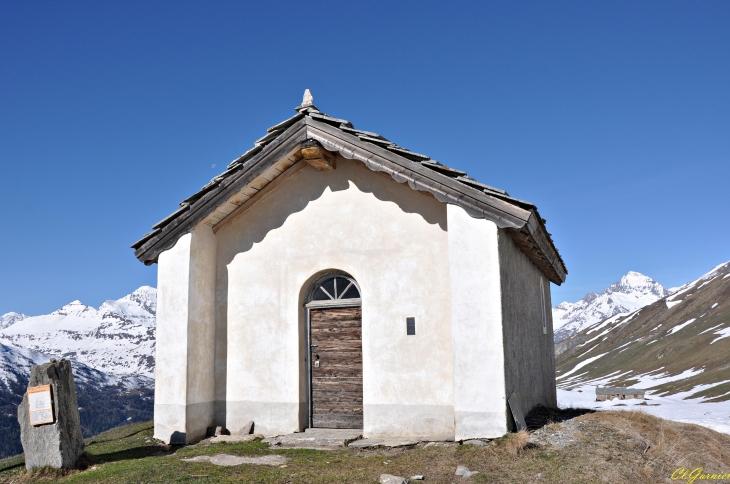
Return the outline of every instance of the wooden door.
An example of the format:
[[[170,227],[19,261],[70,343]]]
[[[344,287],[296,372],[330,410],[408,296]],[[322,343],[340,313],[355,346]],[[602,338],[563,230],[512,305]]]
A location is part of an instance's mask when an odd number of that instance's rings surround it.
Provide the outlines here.
[[[346,307],[342,308],[311,309],[310,316],[311,340],[311,385],[312,423],[313,427],[328,428],[348,428],[359,429],[363,428],[363,384],[362,361],[362,316],[361,307]]]

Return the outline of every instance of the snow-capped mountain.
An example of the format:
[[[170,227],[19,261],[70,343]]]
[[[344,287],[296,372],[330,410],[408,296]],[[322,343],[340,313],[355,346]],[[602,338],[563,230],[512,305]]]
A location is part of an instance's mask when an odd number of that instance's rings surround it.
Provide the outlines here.
[[[0,344],[0,386],[8,390],[13,383],[18,383],[23,379],[23,375],[28,375],[30,370],[31,365],[37,365],[49,362],[48,357],[32,350],[12,347]]]
[[[50,362],[50,357],[37,351],[0,344],[0,390],[10,391],[15,385],[27,383],[31,366]],[[126,378],[105,373],[78,362],[74,361],[73,366],[74,380],[77,385],[107,386],[120,384],[124,387],[138,387],[142,378]]]
[[[682,286],[672,294],[627,314],[618,314],[589,326],[558,344],[563,350],[556,354],[556,366],[558,393],[574,399],[572,403],[584,405],[586,399],[580,400],[579,393],[588,394],[586,398],[595,398],[595,385],[646,388],[651,400],[642,409],[659,416],[706,425],[730,434],[730,261],[716,267],[701,277]],[[602,407],[613,404],[601,402]]]
[[[47,315],[29,317],[15,313],[5,314],[0,321],[14,321],[0,330],[0,344],[42,354],[48,357],[67,358],[111,376],[154,378],[154,364],[156,299],[156,288],[144,286],[118,300],[107,300],[97,309],[83,304],[79,301],[74,301]]]
[[[575,303],[563,302],[553,308],[554,342],[559,342],[593,324],[618,314],[625,314],[652,303],[670,294],[662,285],[650,278],[638,272],[630,271],[617,282],[608,287],[600,294],[592,293]]]
[[[48,315],[30,317],[17,313],[8,313],[0,317],[0,436],[0,459],[22,451],[16,412],[27,386],[31,365],[47,363],[52,357],[72,359],[83,435],[90,436],[129,421],[142,421],[151,419],[153,407],[156,289],[145,286],[118,300],[107,300],[98,308],[89,307],[78,301],[74,301]]]
[[[0,316],[0,330],[8,327],[24,319],[28,317],[21,313],[10,312]]]

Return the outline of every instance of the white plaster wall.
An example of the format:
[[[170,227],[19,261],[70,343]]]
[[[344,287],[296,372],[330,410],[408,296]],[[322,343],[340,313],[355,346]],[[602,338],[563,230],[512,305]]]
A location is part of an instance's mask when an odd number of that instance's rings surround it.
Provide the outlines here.
[[[507,430],[501,296],[500,287],[500,270],[498,246],[498,228],[493,222],[470,217],[462,208],[448,204],[448,250],[450,266],[451,312],[454,370],[454,408],[456,424],[456,439],[501,437]]]
[[[210,226],[199,225],[194,230],[180,238],[174,247],[162,253],[158,261],[158,302],[157,323],[155,407],[155,437],[166,442],[187,443],[204,436],[207,426],[212,424],[214,403],[215,300],[216,241]]]
[[[187,344],[187,438],[189,442],[205,436],[206,428],[213,423],[214,405],[215,313],[215,280],[217,242],[210,226],[199,224],[192,232],[192,240],[190,245],[189,284]]]
[[[218,326],[217,347],[226,349],[217,353],[216,378],[226,383],[216,387],[216,397],[224,399],[225,424],[234,431],[250,419],[255,421],[256,431],[270,435],[297,430],[303,426],[304,402],[302,306],[303,290],[315,275],[331,268],[346,271],[360,283],[363,301],[364,436],[392,436],[453,437],[454,431],[448,240],[446,229],[446,206],[431,197],[339,157],[336,170],[320,172],[307,167],[218,233],[217,308]],[[406,317],[416,317],[416,336],[406,336]]]
[[[178,240],[174,247],[160,254],[158,261],[158,280],[156,334],[155,400],[154,437],[169,443],[174,431],[185,433],[186,421],[187,381],[187,331],[188,309],[190,248],[192,235],[186,234]]]
[[[521,410],[526,414],[537,405],[552,407],[557,405],[556,394],[554,352],[550,287],[550,283],[541,272],[515,244],[509,235],[502,230],[499,234],[499,247],[501,274],[503,318],[505,342],[505,372],[507,397],[516,391]],[[543,310],[547,320],[547,334],[543,334],[542,324]],[[543,279],[544,299],[540,294],[540,279]]]

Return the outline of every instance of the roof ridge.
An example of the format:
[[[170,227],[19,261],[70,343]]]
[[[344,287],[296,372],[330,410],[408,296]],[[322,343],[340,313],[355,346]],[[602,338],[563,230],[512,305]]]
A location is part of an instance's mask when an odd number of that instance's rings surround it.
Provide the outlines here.
[[[453,180],[459,184],[479,191],[490,197],[501,200],[524,210],[536,211],[537,207],[532,203],[510,196],[506,191],[482,183],[470,176],[464,171],[449,167],[426,155],[411,151],[392,142],[378,133],[356,129],[350,121],[331,116],[318,109],[313,103],[311,93],[307,88],[302,104],[295,108],[296,114],[269,128],[264,136],[254,142],[254,146],[227,165],[226,171],[214,177],[197,192],[181,202],[178,209],[153,226],[153,230],[130,246],[139,251],[146,243],[159,235],[163,238],[167,235],[160,235],[168,225],[183,216],[191,217],[189,208],[208,193],[226,185],[225,181],[244,168],[248,162],[255,161],[257,155],[297,123],[306,118],[331,126],[366,143],[377,147]],[[543,227],[550,243],[557,254],[557,250],[548,231]],[[564,268],[564,263],[558,253],[558,259]],[[540,220],[544,226],[544,218]]]

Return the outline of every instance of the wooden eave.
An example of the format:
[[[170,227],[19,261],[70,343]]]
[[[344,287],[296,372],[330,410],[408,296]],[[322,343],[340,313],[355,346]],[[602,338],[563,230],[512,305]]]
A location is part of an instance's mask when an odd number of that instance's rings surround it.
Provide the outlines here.
[[[399,183],[407,183],[412,189],[428,192],[442,202],[460,206],[472,217],[490,220],[507,233],[549,280],[559,285],[566,279],[567,271],[534,205],[508,196],[502,191],[480,190],[477,184],[461,181],[446,174],[453,171],[456,176],[463,178],[465,173],[440,165],[433,168],[434,160],[421,164],[420,159],[425,156],[401,148],[367,141],[353,134],[359,132],[346,125],[338,127],[325,121],[334,119],[319,114],[302,116],[301,113],[269,129],[269,134],[259,141],[268,143],[257,146],[229,165],[228,171],[214,179],[199,192],[181,203],[181,208],[154,226],[154,230],[146,235],[132,246],[138,259],[148,265],[156,262],[160,253],[172,247],[180,237],[191,231],[199,222],[204,221],[215,228],[218,223],[226,223],[235,216],[236,208],[231,206],[231,200],[241,191],[255,184],[273,183],[276,177],[298,165],[302,143],[313,140],[329,151],[359,162],[373,171],[386,173]],[[252,196],[247,205],[256,202]]]
[[[147,265],[157,262],[157,258],[160,253],[174,246],[178,239],[190,231],[203,219],[209,215],[219,206],[224,203],[233,195],[244,188],[282,157],[306,140],[306,131],[303,119],[295,123],[251,158],[241,165],[230,175],[220,181],[214,190],[208,190],[203,196],[191,203],[187,212],[174,219],[152,236],[140,240],[135,245],[142,243],[136,247],[135,256]]]

